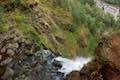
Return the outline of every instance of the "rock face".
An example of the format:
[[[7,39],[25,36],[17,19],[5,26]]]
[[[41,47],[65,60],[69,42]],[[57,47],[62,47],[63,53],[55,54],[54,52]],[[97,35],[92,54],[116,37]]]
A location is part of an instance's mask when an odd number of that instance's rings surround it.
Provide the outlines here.
[[[52,60],[55,56],[50,51],[41,49],[42,50],[37,51],[36,53],[32,54],[25,55],[23,59],[22,60],[18,60],[20,61],[15,63],[17,64],[14,64],[13,68],[15,71],[16,76],[15,74],[14,79],[15,80],[63,80],[63,75],[61,73],[57,73],[57,69],[56,68],[52,66]]]
[[[28,44],[23,38],[21,33],[20,35],[20,32],[14,29],[11,29],[6,32],[1,33],[0,36],[0,80],[63,80],[63,75],[62,73],[58,73],[57,68],[56,69],[53,65],[52,67],[52,59],[56,56],[53,53],[48,50],[41,49],[35,53],[32,53],[35,51],[31,48],[33,48],[34,43],[30,44],[30,43]]]
[[[103,47],[101,49],[101,53],[98,54],[100,54],[109,61],[113,64],[119,69],[120,69],[120,62],[119,64],[120,60],[120,33],[115,33],[117,34],[113,34],[109,37],[103,40]]]
[[[70,73],[71,74],[67,76],[65,80],[80,80],[80,72],[78,71],[74,71]]]
[[[100,71],[103,77],[103,79],[108,80],[119,80],[120,78],[120,62],[119,64],[120,60],[120,33],[114,33],[116,34],[112,34],[112,35],[105,38],[104,37],[102,42],[103,44],[100,50],[100,52],[96,52],[96,54],[100,54],[102,58],[100,58],[104,60],[100,60],[104,62],[100,63],[102,66],[100,69]]]
[[[96,59],[92,62],[88,64],[88,65],[84,67],[82,71],[84,71],[84,76],[88,77],[88,79],[86,80],[120,80],[120,62],[119,64],[120,60],[120,33],[115,33],[110,36],[107,36],[106,38],[106,35],[104,39],[103,37],[102,43],[101,41],[96,48]],[[83,80],[85,79],[80,79]]]
[[[25,43],[23,39],[22,41],[22,38],[20,34],[20,33],[15,30],[10,30],[6,32],[0,34],[0,65],[6,65],[10,63],[12,61],[13,57],[18,55],[22,53],[25,49]],[[21,45],[22,44],[24,45]]]
[[[83,69],[79,72],[72,72],[72,73],[68,75],[66,80],[120,80],[120,62],[119,64],[120,60],[120,33],[115,33],[109,36],[105,36],[102,40],[98,45],[95,50],[96,55],[95,59],[83,67]]]
[[[7,79],[11,77],[12,75],[13,77],[14,72],[11,68],[13,62],[16,60],[16,61],[20,59],[22,55],[26,52],[28,47],[27,48],[27,43],[25,41],[22,37],[22,36],[19,31],[18,31],[14,29],[10,29],[6,32],[4,32],[0,33],[0,77],[3,79]]]

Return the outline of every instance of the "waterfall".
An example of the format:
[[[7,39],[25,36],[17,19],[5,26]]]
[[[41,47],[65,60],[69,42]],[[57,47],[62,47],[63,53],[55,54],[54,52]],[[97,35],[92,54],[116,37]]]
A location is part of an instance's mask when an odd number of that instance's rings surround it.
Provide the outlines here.
[[[52,62],[58,61],[57,62],[58,65],[58,62],[61,66],[62,67],[58,69],[58,72],[64,73],[64,77],[66,77],[66,75],[67,75],[73,71],[80,71],[84,66],[86,64],[92,60],[92,58],[88,57],[89,58],[85,57],[77,57],[73,59],[70,59],[64,58],[60,56],[55,58],[54,58]]]

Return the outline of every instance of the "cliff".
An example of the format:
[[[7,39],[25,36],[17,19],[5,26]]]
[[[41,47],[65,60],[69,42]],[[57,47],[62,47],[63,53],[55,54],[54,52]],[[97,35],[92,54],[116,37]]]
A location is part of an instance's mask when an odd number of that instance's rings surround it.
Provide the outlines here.
[[[99,56],[105,56],[101,58],[100,59],[111,61],[109,62],[116,66],[116,67],[120,67],[119,66],[117,59],[119,55],[115,53],[119,53],[118,48],[119,50],[119,39],[118,37],[119,33],[114,35],[110,39],[113,39],[113,46],[111,46],[111,43],[107,42],[106,43],[106,38],[109,40],[109,38],[105,37],[105,41],[103,41],[99,44],[97,49],[95,53],[94,50],[97,44],[101,39],[104,34],[109,34],[120,31],[120,20],[119,18],[116,22],[113,18],[114,17],[108,14],[104,15],[103,16],[103,12],[97,8],[96,7],[94,1],[95,0],[79,0],[81,1],[75,0],[76,1],[70,0],[0,0],[0,78],[7,79],[9,78],[18,80],[25,79],[27,74],[34,72],[33,75],[40,68],[39,74],[36,75],[38,78],[42,76],[37,76],[38,75],[42,75],[47,74],[45,75],[51,77],[50,73],[46,74],[49,69],[45,69],[45,67],[50,68],[48,67],[52,65],[46,66],[49,64],[45,64],[46,60],[42,60],[37,57],[42,57],[42,55],[40,56],[36,56],[35,52],[36,52],[42,49],[48,50],[52,52],[54,56],[56,56],[60,55],[64,57],[74,58],[75,57],[80,55],[87,56],[93,56],[97,55],[99,60]],[[42,68],[45,70],[45,73],[41,74]],[[73,72],[72,75],[73,75],[79,74],[76,71],[75,74]],[[109,57],[106,53],[110,53]],[[105,46],[109,46],[111,48],[109,48]],[[106,44],[109,43],[110,45],[110,46]],[[102,53],[99,52],[106,52],[104,53],[106,54]],[[37,69],[36,68],[36,64],[37,66],[38,64]],[[44,79],[44,76],[41,77]],[[114,41],[114,37],[116,38]],[[32,61],[33,59],[33,63],[31,63]],[[27,67],[26,63],[28,63]],[[100,65],[102,64],[97,63]],[[79,77],[79,75],[76,76]],[[114,53],[115,55],[112,54]],[[94,71],[93,74],[95,73]],[[49,80],[47,77],[46,78]]]
[[[73,72],[67,76],[67,80],[119,80],[120,78],[120,65],[119,60],[120,62],[119,58],[120,54],[120,33],[114,33],[109,36],[104,36],[103,38],[96,48],[95,53],[96,51],[96,55],[95,60],[94,60],[86,65],[84,67],[80,72],[76,71],[78,72]]]

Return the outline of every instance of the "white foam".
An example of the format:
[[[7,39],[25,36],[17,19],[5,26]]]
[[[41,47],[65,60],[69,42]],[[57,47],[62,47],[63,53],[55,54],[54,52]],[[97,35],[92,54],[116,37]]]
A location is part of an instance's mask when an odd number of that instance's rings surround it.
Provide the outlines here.
[[[64,77],[65,76],[72,72],[73,71],[80,71],[84,66],[86,64],[92,60],[92,58],[78,57],[74,59],[69,59],[61,57],[57,57],[55,58],[54,59],[54,60],[59,61],[61,63],[62,67],[62,68],[58,70],[59,72],[64,73]]]

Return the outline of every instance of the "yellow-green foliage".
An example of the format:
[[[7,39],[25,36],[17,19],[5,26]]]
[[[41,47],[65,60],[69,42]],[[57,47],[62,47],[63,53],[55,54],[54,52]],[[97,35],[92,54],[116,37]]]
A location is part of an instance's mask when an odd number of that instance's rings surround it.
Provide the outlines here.
[[[69,46],[73,47],[73,49],[76,44],[77,46],[77,39],[75,38],[77,38],[75,34],[71,33],[68,33],[66,36],[66,41],[68,42]]]
[[[8,26],[6,24],[5,18],[3,14],[1,12],[0,15],[0,32],[6,31],[8,28]]]
[[[117,21],[115,22],[112,17],[104,15],[105,16],[101,15],[104,14],[98,9],[94,6],[94,2],[92,2],[93,0],[47,0],[33,0],[33,1],[29,0],[24,1],[19,0],[13,0],[12,3],[14,3],[15,6],[17,6],[18,2],[19,1],[22,7],[19,6],[19,8],[15,7],[15,9],[11,11],[7,12],[4,12],[5,8],[4,10],[5,7],[1,6],[0,9],[0,31],[4,31],[10,26],[6,23],[9,23],[9,19],[11,20],[10,24],[12,24],[12,26],[20,31],[27,41],[31,42],[35,42],[37,45],[41,47],[42,45],[40,44],[44,44],[47,48],[57,52],[62,53],[62,55],[68,57],[72,57],[78,55],[82,53],[85,55],[89,55],[94,54],[94,49],[101,36],[101,34],[109,29],[113,30],[117,29],[118,31],[120,28],[119,21]],[[42,17],[47,25],[48,29],[44,29],[45,25],[35,25],[38,23],[31,20],[35,20],[31,18],[36,17],[33,15],[36,15],[34,11],[38,10],[37,9],[39,10],[41,15],[42,13]],[[35,1],[38,1],[38,6],[32,9],[28,8],[29,6],[26,4],[31,4]],[[26,6],[27,6],[28,12],[23,10],[22,12],[21,9]],[[58,40],[54,37],[58,36],[62,42]],[[37,31],[36,29],[37,27]],[[43,28],[43,32],[42,30]]]

